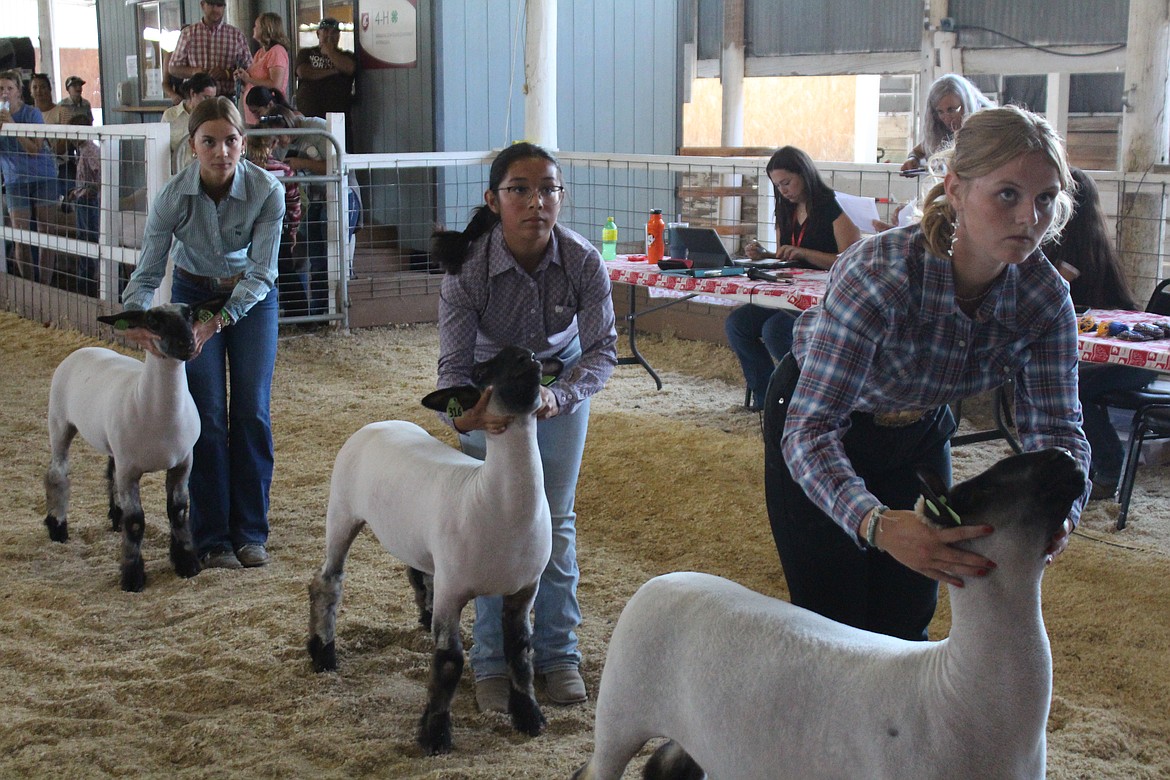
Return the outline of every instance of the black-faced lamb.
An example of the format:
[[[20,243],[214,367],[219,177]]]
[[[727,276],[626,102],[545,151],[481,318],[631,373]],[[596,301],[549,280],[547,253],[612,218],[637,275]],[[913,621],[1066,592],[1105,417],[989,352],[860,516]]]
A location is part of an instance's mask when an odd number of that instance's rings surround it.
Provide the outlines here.
[[[109,456],[107,474],[110,519],[113,530],[122,532],[121,589],[133,592],[141,591],[147,579],[140,549],[146,523],[138,486],[143,473],[166,470],[167,511],[170,524],[170,558],[178,576],[191,578],[201,570],[188,523],[188,482],[192,461],[192,450],[200,432],[200,418],[188,388],[185,363],[194,352],[193,324],[198,313],[217,311],[226,299],[219,298],[197,305],[169,304],[97,318],[120,329],[143,327],[156,336],[156,346],[166,357],[147,353],[143,362],[106,348],[89,347],[76,350],[62,361],[52,375],[47,418],[52,458],[44,479],[47,502],[46,526],[51,540],[64,543],[68,538],[68,508],[70,496],[69,448],[78,432],[93,448]]]
[[[1068,452],[1053,449],[1011,457],[952,489],[946,499],[965,524],[992,524],[995,533],[963,544],[997,562],[997,570],[949,590],[953,624],[949,638],[935,642],[909,642],[852,628],[717,577],[695,573],[674,573],[652,579],[638,590],[622,613],[609,646],[596,708],[595,753],[575,777],[579,780],[616,780],[637,751],[652,737],[670,738],[648,761],[646,778],[720,778],[751,779],[862,778],[897,780],[908,778],[1037,779],[1045,777],[1047,717],[1051,695],[1051,652],[1041,613],[1040,590],[1046,547],[1085,487],[1085,476]]]
[[[479,595],[502,595],[504,648],[511,680],[509,709],[515,729],[535,737],[544,730],[545,720],[534,698],[530,614],[539,579],[551,555],[551,516],[545,493],[536,428],[542,379],[556,378],[563,366],[557,359],[540,361],[528,350],[507,346],[491,360],[473,366],[473,385],[436,390],[423,399],[424,406],[456,416],[476,403],[483,388],[492,387],[488,409],[494,414],[514,416],[504,432],[487,435],[485,461],[470,457],[437,440],[419,426],[402,420],[369,424],[350,437],[337,456],[332,475],[326,523],[326,554],[323,566],[310,585],[309,651],[316,671],[336,670],[335,629],[346,555],[361,526],[368,524],[384,547],[407,566],[422,624],[432,630],[435,646],[426,707],[419,723],[418,742],[429,755],[451,751],[450,706],[464,663],[459,621],[464,605]]]

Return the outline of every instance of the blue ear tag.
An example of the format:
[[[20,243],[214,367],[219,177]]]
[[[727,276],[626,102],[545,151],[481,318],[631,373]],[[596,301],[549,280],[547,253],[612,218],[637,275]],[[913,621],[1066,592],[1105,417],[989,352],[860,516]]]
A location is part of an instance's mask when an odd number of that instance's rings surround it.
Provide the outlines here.
[[[450,419],[454,419],[463,416],[464,412],[464,408],[457,398],[451,397],[447,403],[446,414]]]

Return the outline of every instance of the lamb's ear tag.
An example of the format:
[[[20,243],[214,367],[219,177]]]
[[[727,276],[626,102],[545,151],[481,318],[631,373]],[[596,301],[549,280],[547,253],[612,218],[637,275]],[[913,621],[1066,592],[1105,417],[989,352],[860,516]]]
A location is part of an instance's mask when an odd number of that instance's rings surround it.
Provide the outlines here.
[[[123,318],[118,318],[113,324],[114,329],[120,331],[129,329],[129,321]]]
[[[450,419],[454,419],[463,416],[465,410],[463,406],[460,402],[457,397],[453,396],[448,399],[446,410],[446,414]]]
[[[924,513],[928,518],[937,523],[948,526],[961,526],[962,522],[959,514],[948,505],[946,495],[942,492],[946,487],[939,478],[931,471],[919,466],[916,470],[922,492]]]
[[[557,376],[547,375],[542,375],[540,382],[542,386],[547,387],[556,381]]]

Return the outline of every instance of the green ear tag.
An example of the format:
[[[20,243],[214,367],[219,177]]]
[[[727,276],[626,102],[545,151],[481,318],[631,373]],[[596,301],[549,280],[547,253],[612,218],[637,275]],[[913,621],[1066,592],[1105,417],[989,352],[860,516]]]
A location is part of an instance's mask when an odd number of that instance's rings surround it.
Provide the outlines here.
[[[542,375],[540,382],[542,386],[549,387],[556,379],[556,377],[548,375]]]
[[[463,416],[464,410],[462,405],[457,398],[453,397],[449,399],[446,410],[446,414],[450,419],[454,419]]]
[[[117,330],[125,330],[129,328],[129,322],[125,319],[119,318],[114,323],[114,328]]]

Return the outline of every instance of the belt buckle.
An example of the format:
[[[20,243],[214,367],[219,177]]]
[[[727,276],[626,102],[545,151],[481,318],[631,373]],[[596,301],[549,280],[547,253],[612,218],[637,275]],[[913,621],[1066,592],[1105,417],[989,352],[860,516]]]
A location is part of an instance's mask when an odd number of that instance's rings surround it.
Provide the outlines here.
[[[926,410],[909,410],[905,411],[876,413],[873,416],[876,425],[883,427],[905,427],[913,424],[921,420],[926,413]]]

